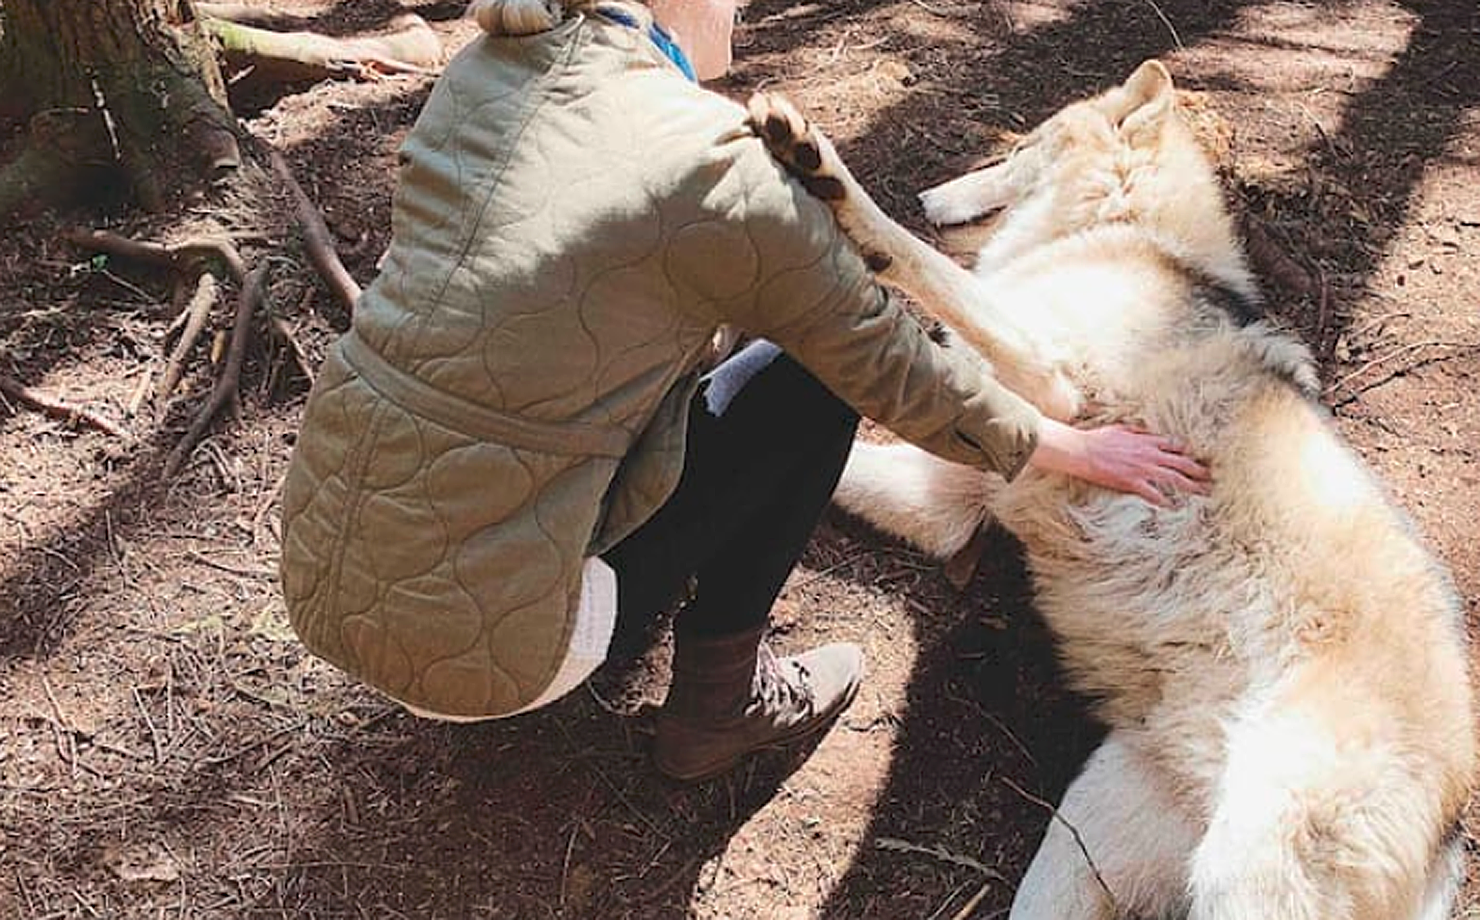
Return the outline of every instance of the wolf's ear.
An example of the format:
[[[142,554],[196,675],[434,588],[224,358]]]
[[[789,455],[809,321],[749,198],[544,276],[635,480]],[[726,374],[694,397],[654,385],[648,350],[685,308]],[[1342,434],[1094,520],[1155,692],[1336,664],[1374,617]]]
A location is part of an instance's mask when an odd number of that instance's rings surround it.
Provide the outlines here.
[[[1145,132],[1158,130],[1173,109],[1175,93],[1171,75],[1161,62],[1152,58],[1140,65],[1118,91],[1118,111],[1111,114],[1123,136],[1133,142]]]

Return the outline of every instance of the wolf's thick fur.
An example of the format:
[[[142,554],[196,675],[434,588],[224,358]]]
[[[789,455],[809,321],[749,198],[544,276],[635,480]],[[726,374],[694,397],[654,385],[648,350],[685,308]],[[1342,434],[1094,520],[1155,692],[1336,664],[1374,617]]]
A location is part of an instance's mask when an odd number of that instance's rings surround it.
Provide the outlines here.
[[[1312,360],[1300,343],[1253,317],[1258,297],[1213,173],[1176,111],[1171,78],[1159,63],[1147,62],[1121,87],[1064,109],[1026,137],[1004,161],[922,194],[929,218],[958,223],[1003,208],[996,233],[969,274],[886,218],[848,175],[829,145],[780,100],[753,100],[752,117],[778,154],[830,195],[841,223],[885,272],[992,362],[997,375],[1052,416],[1086,422],[1134,421],[1175,439],[1212,466],[1212,494],[1185,496],[1166,509],[1029,468],[1012,482],[937,460],[909,446],[858,444],[835,500],[844,508],[943,557],[959,549],[993,517],[1025,544],[1038,600],[1074,684],[1091,697],[1111,732],[1064,796],[1062,815],[1084,838],[1094,869],[1064,824],[1052,822],[1013,903],[1013,920],[1186,915],[1201,920],[1443,920],[1462,872],[1453,829],[1470,791],[1475,747],[1461,608],[1446,574],[1315,402]]]

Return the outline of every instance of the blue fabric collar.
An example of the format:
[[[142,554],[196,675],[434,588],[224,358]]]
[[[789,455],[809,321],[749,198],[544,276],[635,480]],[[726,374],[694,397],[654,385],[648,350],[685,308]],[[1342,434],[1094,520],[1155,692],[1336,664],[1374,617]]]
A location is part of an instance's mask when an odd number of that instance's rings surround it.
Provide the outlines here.
[[[698,79],[691,63],[670,34],[654,21],[648,29],[648,36],[654,44],[668,59],[672,61],[689,80],[697,83]],[[639,21],[624,10],[614,7],[599,7],[597,12],[608,19],[633,29],[641,28]]]

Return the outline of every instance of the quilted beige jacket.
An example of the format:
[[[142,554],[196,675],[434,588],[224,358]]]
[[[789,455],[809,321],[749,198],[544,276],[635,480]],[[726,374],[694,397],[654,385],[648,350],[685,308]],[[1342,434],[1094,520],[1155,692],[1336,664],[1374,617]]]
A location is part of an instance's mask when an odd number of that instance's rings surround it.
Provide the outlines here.
[[[1032,450],[1038,417],[1027,404],[983,378],[975,363],[934,346],[911,318],[884,296],[822,206],[782,173],[743,126],[743,108],[687,82],[640,31],[591,15],[530,37],[477,39],[449,64],[404,146],[388,260],[358,306],[352,330],[332,349],[308,403],[285,489],[282,581],[292,624],[311,651],[393,697],[426,711],[464,717],[508,715],[535,699],[551,682],[568,646],[584,557],[603,551],[640,523],[667,497],[681,468],[686,414],[700,360],[718,324],[729,323],[778,343],[860,411],[942,457],[1014,474]]]

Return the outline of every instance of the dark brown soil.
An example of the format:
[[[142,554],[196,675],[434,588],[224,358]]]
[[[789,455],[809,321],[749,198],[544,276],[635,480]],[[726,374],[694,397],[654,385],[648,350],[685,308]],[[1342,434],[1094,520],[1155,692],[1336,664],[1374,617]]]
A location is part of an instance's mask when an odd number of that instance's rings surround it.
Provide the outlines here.
[[[0,372],[124,424],[134,435],[115,439],[0,401],[0,917],[583,918],[1000,917],[1048,819],[1027,794],[1055,800],[1098,738],[1080,703],[1062,690],[1013,545],[999,536],[965,592],[954,591],[934,564],[837,517],[825,522],[775,612],[778,645],[789,650],[840,637],[865,645],[872,674],[855,707],[811,755],[769,755],[723,780],[687,789],[662,782],[646,762],[645,705],[661,700],[667,653],[632,637],[594,685],[541,712],[504,723],[461,728],[413,720],[304,654],[287,630],[275,580],[277,491],[307,387],[281,353],[249,353],[240,415],[221,422],[175,481],[162,481],[159,465],[212,385],[203,349],[170,405],[124,414],[143,377],[161,368],[172,316],[169,278],[117,259],[94,259],[58,241],[62,225],[105,225],[141,239],[172,239],[214,223],[239,234],[253,258],[289,254],[275,266],[271,300],[314,364],[345,319],[304,265],[282,204],[264,180],[257,205],[215,199],[164,220],[83,210],[6,226],[0,250]],[[1480,18],[1462,0],[1099,0],[831,0],[809,3],[757,0],[746,10],[737,73],[719,88],[740,97],[760,86],[786,91],[823,126],[883,206],[925,234],[913,195],[989,154],[1000,139],[1158,55],[1232,134],[1226,152],[1231,192],[1275,257],[1264,257],[1273,308],[1317,349],[1336,419],[1453,570],[1474,623],[1479,595],[1480,405]],[[395,151],[428,91],[425,79],[244,92],[238,103],[254,134],[283,151],[336,233],[352,274],[367,281],[386,240]],[[454,3],[277,0],[313,27],[341,34],[376,27],[406,9],[427,16],[453,49],[473,34]],[[1462,917],[1480,912],[1480,886],[1470,883]]]

